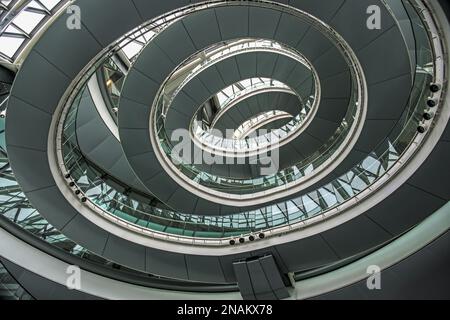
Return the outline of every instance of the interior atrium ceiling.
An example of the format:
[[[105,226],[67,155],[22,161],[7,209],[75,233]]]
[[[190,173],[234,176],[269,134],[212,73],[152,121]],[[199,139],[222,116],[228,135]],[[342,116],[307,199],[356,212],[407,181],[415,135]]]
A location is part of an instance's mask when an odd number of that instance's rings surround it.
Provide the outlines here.
[[[234,300],[428,298],[426,285],[420,296],[411,295],[396,275],[406,268],[414,271],[418,283],[440,283],[449,278],[440,271],[426,278],[421,273],[426,266],[440,270],[450,259],[423,259],[424,255],[449,249],[450,201],[450,126],[449,71],[450,27],[446,0],[261,0],[257,1],[137,0],[0,0],[0,300],[50,299],[213,299]],[[363,285],[374,265],[389,285],[377,295]],[[69,289],[67,279],[70,268],[78,269],[83,285]],[[450,298],[450,291],[443,288],[428,297]]]

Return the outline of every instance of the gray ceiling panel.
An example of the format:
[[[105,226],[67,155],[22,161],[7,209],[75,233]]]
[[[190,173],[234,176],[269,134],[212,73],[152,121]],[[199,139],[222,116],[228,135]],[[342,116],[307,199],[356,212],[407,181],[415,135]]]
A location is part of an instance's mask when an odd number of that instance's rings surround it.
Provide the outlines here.
[[[85,155],[92,160],[95,159],[96,163],[103,168],[108,172],[113,175],[115,174],[111,172],[111,168],[119,162],[123,157],[123,153],[122,149],[118,143],[114,136],[110,135],[105,140],[100,143],[93,149]],[[115,176],[117,178],[121,178],[116,175]]]
[[[198,109],[200,105],[184,91],[181,91],[176,97],[172,103],[172,104],[170,108],[170,112],[175,111],[188,117],[191,118]],[[188,127],[183,127],[186,128]]]
[[[273,72],[273,78],[278,79],[287,79],[290,74],[291,74],[298,63],[298,62],[294,60],[284,56],[279,56]]]
[[[410,91],[406,90],[411,79],[410,75],[406,75],[383,82],[369,87],[370,92],[369,99],[369,103],[370,107],[368,111],[367,119],[399,119],[403,112],[409,100]]]
[[[297,65],[294,69],[293,69],[285,83],[291,85],[289,84],[294,84],[293,87],[301,84],[311,77],[311,75],[310,71],[305,68],[305,67],[298,64]]]
[[[328,22],[328,20],[334,16],[345,0],[329,0],[325,2],[314,0],[290,0],[289,5],[299,9],[307,12],[317,17],[321,20]]]
[[[211,166],[211,174],[220,176],[227,177],[229,174],[229,169],[227,165],[221,165],[215,164]]]
[[[384,141],[388,133],[395,127],[396,121],[390,120],[366,120],[363,130],[357,143],[354,149],[358,149],[359,151],[363,151],[367,154],[373,151],[380,143]]]
[[[328,98],[322,98],[322,104],[327,106],[326,108],[322,107],[319,108],[316,117],[330,121],[335,121],[336,123],[340,123],[346,114],[348,106],[348,99],[346,98],[336,99]]]
[[[265,39],[271,39],[274,35],[281,17],[281,13],[271,9],[261,8],[255,7],[251,7],[249,14],[249,34],[253,37]]]
[[[48,140],[48,130],[45,129],[51,126],[52,116],[14,97],[10,97],[9,101],[9,105],[13,106],[15,110],[8,118],[7,124],[8,128],[8,145],[13,146],[26,147],[43,151],[47,150]],[[23,122],[23,119],[27,119],[27,118],[31,120],[31,124],[46,124],[44,125],[34,125],[26,129],[20,125],[15,125],[8,126],[9,123],[15,124]]]
[[[145,247],[123,239],[116,236],[110,234],[107,241],[103,252],[103,256],[119,264],[122,264],[134,269],[141,270],[146,270],[146,251]]]
[[[351,89],[351,79],[350,72],[345,72],[325,79],[321,79],[322,93],[323,98],[349,98],[349,93]]]
[[[156,94],[159,89],[159,84],[154,81],[135,69],[133,69],[128,73],[124,87],[122,91],[124,97],[139,103],[149,106],[149,110],[152,103],[155,98]],[[150,111],[147,111],[148,115],[150,114]]]
[[[429,158],[410,180],[410,183],[445,200],[450,200],[450,190],[447,185],[447,182],[450,181],[450,171],[448,166],[450,162],[450,142],[440,142],[436,147]]]
[[[70,83],[69,79],[38,53],[34,51],[31,51],[26,60],[23,64],[19,73],[15,80],[12,90],[12,96],[15,96],[52,115],[56,108],[60,99]],[[50,89],[53,94],[42,94]],[[45,81],[41,81],[44,74],[45,76]]]
[[[212,94],[198,78],[194,78],[185,85],[182,91],[187,95],[193,99],[197,104],[199,106],[205,103],[215,92],[213,93]]]
[[[171,1],[163,0],[155,0],[151,1],[145,0],[132,0],[141,15],[145,21],[149,20],[171,11],[190,4],[190,2],[194,2],[196,1],[182,0],[169,0]]]
[[[385,31],[390,29],[395,23],[392,17],[388,11],[385,5],[379,5],[382,24],[382,28],[379,30],[370,30],[367,26],[367,8],[372,5],[379,1],[367,0],[347,0],[339,11],[330,23],[331,26],[336,29],[337,32],[341,34],[348,43],[356,50],[363,47],[378,37],[382,35]],[[349,17],[353,17],[350,20]]]
[[[77,139],[80,149],[87,158],[101,168],[107,173],[124,183],[126,183],[142,192],[149,192],[138,180],[125,157],[123,150],[120,143],[106,125],[97,110],[87,89],[84,96],[81,101],[77,115]],[[134,120],[146,119],[143,116],[135,117],[137,113],[133,107],[132,112],[125,113],[125,117],[130,117]],[[142,108],[143,106],[128,100],[128,104]]]
[[[171,110],[168,114],[166,127],[168,131],[172,133],[174,130],[183,129],[189,128],[189,126],[191,122],[191,117],[189,117],[175,110]],[[170,137],[173,135],[171,134],[168,136]]]
[[[244,54],[236,56],[236,59],[240,73],[243,79],[249,79],[253,77],[257,74],[257,62],[256,55],[247,55]]]
[[[74,207],[78,206],[82,206],[81,202],[70,204],[64,196],[60,192],[58,187],[54,186],[53,187],[45,188],[35,191],[27,193],[27,197],[32,205],[39,209],[39,212],[44,213],[46,218],[51,222],[52,226],[60,230],[65,229],[63,228],[79,214]],[[72,234],[67,233],[68,237]],[[79,230],[75,231],[79,234]]]
[[[211,44],[218,43],[222,40],[218,24],[216,18],[215,12],[212,10],[206,10],[195,13],[187,17],[183,21],[184,24],[189,34],[192,38],[197,49],[202,49],[210,46]]]
[[[228,114],[224,114],[218,121],[216,125],[215,124],[215,128],[221,130],[222,132],[226,132],[226,130],[231,129],[233,130],[237,128],[237,127],[241,124],[234,121]]]
[[[401,234],[407,231],[421,222],[430,214],[434,212],[445,204],[446,201],[412,186],[405,184],[382,202],[373,208],[368,210],[366,214],[385,229],[392,234]]]
[[[286,125],[291,120],[289,119],[282,119],[270,123],[262,128],[262,129],[269,130],[275,130],[280,128]]]
[[[161,171],[161,173],[150,179],[142,182],[152,190],[158,191],[157,195],[160,200],[166,203],[174,193],[179,187],[178,184],[169,177],[166,172]]]
[[[338,125],[334,122],[329,121],[321,119],[315,119],[307,129],[307,132],[311,135],[324,143],[326,143],[333,135],[336,131],[338,127]]]
[[[150,135],[149,131],[145,129],[129,129],[123,128],[120,132],[122,140],[127,141],[146,141],[146,144],[142,143],[136,144],[138,143],[132,143],[124,145],[123,146],[126,152],[127,157],[130,157],[148,152],[154,151],[151,145],[149,134]]]
[[[163,36],[156,36],[155,42],[170,58],[174,62],[180,62],[184,60],[197,51],[189,35],[184,27],[182,23],[175,23],[170,26],[164,31]],[[173,39],[178,39],[174,42]]]
[[[8,154],[11,165],[15,173],[16,178],[24,192],[27,192],[37,190],[55,185],[55,183],[50,170],[47,157],[47,152],[11,146],[8,145]],[[16,166],[20,166],[21,170],[14,170]]]
[[[150,248],[146,248],[146,271],[153,274],[162,276],[166,277],[170,277],[178,279],[188,279],[187,270],[184,255],[163,251],[157,250]]]
[[[155,42],[150,42],[141,53],[139,57],[133,66],[158,84],[162,83],[169,75],[175,67],[175,64],[163,50],[157,46]],[[128,81],[128,78],[124,85],[127,85]],[[129,73],[127,77],[131,77]]]
[[[249,8],[244,8],[237,6],[233,7],[224,7],[215,9],[221,33],[223,40],[231,40],[236,39],[249,34],[249,23],[248,19],[249,15]]]
[[[67,18],[63,14],[51,27],[51,32],[46,32],[42,38],[33,49],[39,53],[54,66],[60,70],[70,78],[74,78],[80,71],[79,65],[85,66],[87,61],[92,60],[96,55],[103,48],[92,35],[89,30],[83,27],[79,30],[72,30],[69,37],[67,34]],[[83,50],[77,50],[82,43],[83,45]]]
[[[354,284],[312,299],[325,300],[414,300],[446,300],[450,299],[450,293],[448,289],[448,283],[450,283],[450,275],[448,271],[448,266],[450,263],[450,251],[448,250],[450,243],[450,231],[443,235],[425,247],[393,266],[382,271],[382,290],[367,290],[367,279],[364,279]]]
[[[313,64],[321,78],[325,79],[329,77],[343,72],[349,68],[345,60],[342,55],[336,47],[331,47],[326,53],[316,59]]]
[[[266,256],[259,259],[261,266],[268,281],[272,290],[275,294],[278,299],[284,299],[290,297],[286,287],[280,274],[277,266],[273,257],[274,256]]]
[[[239,125],[243,123],[249,119],[245,119],[239,111],[238,109],[233,109],[234,112],[230,112],[228,115],[233,121],[235,123],[239,124]],[[227,129],[231,129],[233,128],[229,128]],[[237,128],[236,126],[235,128]]]
[[[79,128],[90,123],[93,119],[92,119],[95,114],[99,114],[97,113],[95,105],[93,101],[89,90],[84,90],[84,91],[80,99],[79,106],[79,111],[76,116],[76,127]]]
[[[317,30],[313,28],[311,28],[304,37],[301,41],[295,48],[300,52],[307,58],[314,63],[314,61],[324,54],[333,47],[330,41],[327,37]]]
[[[346,157],[338,167],[334,170],[334,174],[338,177],[348,173],[349,170],[362,161],[367,158],[368,154],[365,152],[360,151],[356,150],[351,150],[350,154]]]
[[[83,238],[81,242],[78,242],[78,244],[84,247],[89,249],[94,252],[102,252],[105,247],[106,242],[108,238],[108,232],[107,232],[85,218],[79,214],[74,218],[60,231],[68,234],[73,234],[82,231],[83,233]]]
[[[286,13],[283,13],[278,26],[277,31],[274,37],[274,39],[280,42],[295,48],[301,40],[309,29],[309,25],[303,21],[298,18]]]
[[[107,140],[110,136],[114,138],[109,130],[104,123],[100,116],[97,112],[93,103],[91,99],[85,99],[81,101],[77,115],[81,117],[82,119],[89,118],[89,122],[83,123],[83,121],[77,122],[76,125],[77,138],[79,143],[80,149],[86,154],[88,154]]]
[[[148,194],[148,191],[139,179],[131,168],[129,163],[125,156],[122,155],[120,159],[111,168],[112,176],[114,173],[116,177],[120,177],[119,180],[127,183],[133,188],[141,191]]]
[[[360,216],[336,228],[326,231],[322,233],[323,238],[327,241],[328,245],[342,258],[349,257],[365,251],[380,245],[392,238],[390,234],[380,226],[365,216]]]
[[[128,112],[120,113],[120,117],[123,118],[118,121],[121,123],[133,123],[136,128],[143,129],[148,127],[149,119],[143,115],[147,115],[151,106],[140,103],[130,100],[125,97],[121,97],[121,106],[126,105]]]
[[[187,190],[179,190],[183,187],[179,187],[177,191],[170,197],[169,201],[173,206],[181,208],[181,207],[186,208],[187,213],[188,212],[194,212],[197,203],[199,198],[195,194],[187,192],[185,191]]]
[[[302,139],[297,139],[292,142],[292,146],[297,150],[301,151],[304,155],[307,155],[315,150],[316,150],[322,146],[322,142],[316,138],[305,132],[304,136],[303,134],[301,138]]]
[[[277,55],[272,53],[258,53],[257,56],[257,75],[261,77],[272,78],[275,65],[277,61]]]
[[[403,75],[411,74],[410,60],[408,58],[408,51],[402,46],[397,47],[397,44],[404,41],[402,36],[396,28],[392,28],[381,35],[357,53],[358,56],[364,68],[366,79],[369,85],[381,82],[382,81]],[[394,48],[392,47],[398,48],[395,50],[388,50],[385,48]],[[409,83],[411,85],[411,79]]]
[[[287,145],[280,149],[279,153],[280,165],[281,168],[286,168],[295,164],[301,161],[304,157],[303,153],[304,151],[306,155],[309,150],[309,148],[297,149],[294,143]]]
[[[307,100],[310,96],[314,94],[314,88],[313,80],[312,76],[311,76],[307,78],[307,79],[296,85],[292,86],[292,88],[303,100]],[[323,88],[324,91],[326,91],[326,88]]]
[[[450,124],[448,124],[446,129],[441,139],[443,141],[445,141],[450,142]]]
[[[232,58],[231,59],[227,59],[220,62],[220,63],[216,64],[217,69],[219,72],[223,80],[227,83],[235,83],[244,79],[241,78],[238,67],[236,61],[236,59]]]
[[[200,198],[197,203],[196,207],[196,211],[198,214],[209,215],[220,215],[220,207],[216,205],[211,204],[211,202],[204,200],[201,198]]]
[[[189,278],[198,281],[202,281],[216,283],[225,283],[225,278],[222,271],[219,259],[218,257],[197,256],[187,255],[186,258],[186,262],[188,270]]]
[[[150,179],[154,177],[161,172],[162,168],[157,164],[151,161],[157,158],[153,152],[148,152],[143,154],[130,157],[129,158],[129,162],[135,166],[144,166],[146,167],[146,171],[142,173],[139,177],[142,181],[145,181]]]
[[[217,92],[226,87],[225,84],[220,76],[220,74],[217,69],[218,68],[211,67],[213,68],[208,68],[200,73],[198,77],[202,82],[208,88],[209,92],[217,93]]]
[[[263,249],[257,250],[253,250],[251,253],[252,259],[258,257],[258,258],[270,255],[274,258],[276,264],[278,269],[281,274],[287,274],[289,271],[286,264],[284,262],[276,247],[268,247]]]
[[[98,0],[94,1],[88,0],[78,0],[79,5],[83,8],[82,22],[102,45],[106,46],[116,40],[123,35],[123,30],[132,30],[143,22],[132,0],[113,1],[105,0]],[[116,23],[120,20],[120,24]]]
[[[234,130],[244,122],[257,115],[263,112],[267,112],[275,109],[282,111],[284,111],[293,115],[297,115],[300,111],[300,103],[296,96],[288,93],[268,92],[270,93],[262,93],[258,95],[250,97],[234,106],[218,120],[215,127],[223,132],[227,129],[232,129]]]
[[[219,258],[224,275],[227,283],[236,283],[237,281],[236,275],[233,267],[233,263],[241,260],[245,260],[248,256],[245,254],[236,254],[234,255],[230,255],[220,256]]]

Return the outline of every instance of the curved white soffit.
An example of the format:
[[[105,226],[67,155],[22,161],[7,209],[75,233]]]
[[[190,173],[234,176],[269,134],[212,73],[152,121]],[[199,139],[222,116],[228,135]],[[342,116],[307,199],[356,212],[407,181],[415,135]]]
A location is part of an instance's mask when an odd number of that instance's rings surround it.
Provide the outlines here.
[[[340,289],[368,278],[367,267],[374,265],[379,266],[383,271],[409,257],[435,240],[450,229],[450,202],[449,202],[419,225],[395,241],[375,252],[349,265],[323,275],[300,281],[295,284],[295,288],[291,294],[291,299],[307,299]]]
[[[297,282],[294,289],[291,289],[291,300],[298,299],[306,299],[339,289],[367,278],[367,267],[371,265],[377,265],[383,270],[396,264],[417,252],[449,230],[450,226],[450,202],[449,202],[419,225],[398,239],[379,250],[349,265],[323,275]],[[223,293],[203,293],[172,291],[148,288],[114,280],[89,272],[81,270],[81,292],[105,299],[116,300],[241,300],[242,298],[239,292]],[[31,272],[54,282],[65,286],[68,276],[66,272],[70,265],[31,246],[0,228],[0,236],[3,244],[0,248],[0,255]]]
[[[93,296],[111,300],[238,300],[242,298],[239,292],[223,293],[209,293],[183,292],[150,288],[123,282],[104,277],[81,269],[81,287],[80,291]],[[0,247],[0,255],[15,264],[37,275],[61,285],[66,286],[68,277],[67,270],[70,265],[60,260],[37,249],[0,228],[0,239],[2,239],[2,244]]]

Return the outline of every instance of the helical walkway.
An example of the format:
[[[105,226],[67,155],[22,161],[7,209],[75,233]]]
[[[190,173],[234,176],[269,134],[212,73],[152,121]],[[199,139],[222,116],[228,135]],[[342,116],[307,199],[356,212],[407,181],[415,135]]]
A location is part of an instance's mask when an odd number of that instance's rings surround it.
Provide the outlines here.
[[[5,119],[5,153],[24,198],[59,232],[94,255],[137,273],[147,273],[160,277],[155,286],[195,285],[234,291],[237,283],[244,299],[282,299],[289,296],[287,288],[296,275],[353,261],[388,244],[423,222],[450,199],[449,143],[448,50],[445,21],[437,16],[437,1],[405,0],[366,0],[214,1],[76,0],[82,13],[81,30],[68,30],[64,10],[31,47],[12,84]],[[367,7],[378,7],[381,29],[367,27]],[[139,43],[140,47],[131,55],[126,53]]]

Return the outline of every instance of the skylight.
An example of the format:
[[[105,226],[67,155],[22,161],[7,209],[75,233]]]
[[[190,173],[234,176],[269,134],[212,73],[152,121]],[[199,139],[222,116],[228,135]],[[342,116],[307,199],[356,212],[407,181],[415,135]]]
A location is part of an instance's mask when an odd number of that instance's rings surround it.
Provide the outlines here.
[[[3,21],[7,15],[13,16],[12,20],[3,25],[0,24],[0,58],[9,62],[13,62],[37,32],[62,6],[68,2],[68,0],[34,0],[27,3],[22,3],[18,0],[0,0],[0,21]]]

